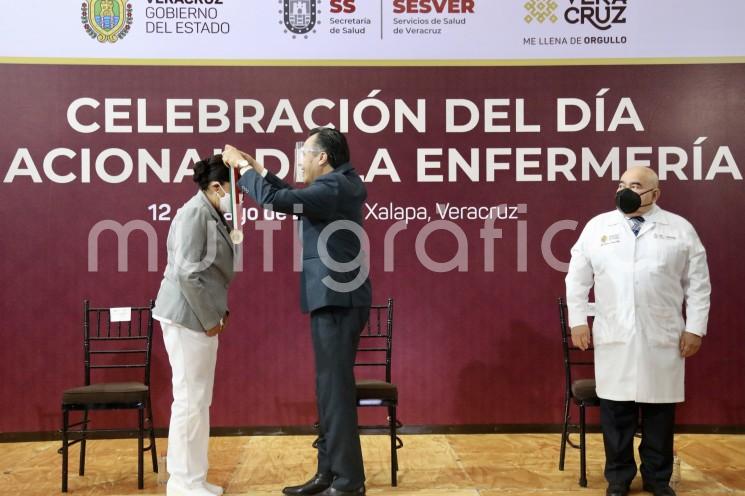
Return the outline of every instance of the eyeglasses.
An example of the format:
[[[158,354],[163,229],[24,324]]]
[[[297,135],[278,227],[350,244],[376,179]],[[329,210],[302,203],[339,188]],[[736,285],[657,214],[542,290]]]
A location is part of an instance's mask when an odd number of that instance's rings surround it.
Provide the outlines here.
[[[310,148],[303,147],[299,148],[300,152],[304,154],[307,153],[318,153],[323,152],[323,150],[314,148]]]

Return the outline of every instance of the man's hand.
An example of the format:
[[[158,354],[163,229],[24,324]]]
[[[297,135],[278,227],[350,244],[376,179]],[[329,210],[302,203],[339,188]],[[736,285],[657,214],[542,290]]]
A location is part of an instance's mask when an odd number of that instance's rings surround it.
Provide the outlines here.
[[[591,344],[591,336],[590,329],[588,325],[579,325],[581,326],[576,326],[571,329],[571,334],[572,344],[583,351],[587,350]]]
[[[692,333],[685,331],[682,335],[680,341],[679,347],[680,347],[681,356],[685,358],[690,357],[697,353],[701,346],[702,342],[702,337]]]
[[[241,151],[234,147],[226,144],[222,152],[223,162],[229,167],[235,169],[239,169],[243,167],[249,166],[254,169],[257,173],[262,174],[264,169],[263,165],[259,163],[250,155]]]
[[[245,160],[243,156],[241,151],[234,147],[226,144],[222,152],[222,158],[224,163],[228,166],[232,168],[240,168],[241,166],[245,166],[245,164],[242,165],[239,163]]]

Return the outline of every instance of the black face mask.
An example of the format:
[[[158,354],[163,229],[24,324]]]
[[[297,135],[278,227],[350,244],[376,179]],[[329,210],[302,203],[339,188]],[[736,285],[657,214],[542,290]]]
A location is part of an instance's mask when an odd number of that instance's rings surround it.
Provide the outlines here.
[[[652,188],[639,194],[628,188],[620,189],[616,194],[615,201],[616,207],[624,213],[627,214],[633,213],[641,207],[651,205],[651,202],[642,206],[641,199],[641,194],[644,194],[655,189],[656,188]]]

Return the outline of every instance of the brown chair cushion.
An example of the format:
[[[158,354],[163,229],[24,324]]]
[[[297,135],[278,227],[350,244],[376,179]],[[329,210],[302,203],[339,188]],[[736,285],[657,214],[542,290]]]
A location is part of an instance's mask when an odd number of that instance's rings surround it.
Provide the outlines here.
[[[364,379],[356,381],[357,395],[358,400],[377,399],[388,401],[397,401],[397,387],[393,384],[378,380],[367,380]]]
[[[63,392],[62,404],[83,404],[124,403],[134,403],[147,400],[148,391],[149,387],[141,383],[133,382],[128,382],[124,383],[106,383],[96,384],[68,389]]]
[[[573,382],[571,386],[572,394],[578,401],[597,401],[596,388],[596,384],[595,379],[580,379]]]

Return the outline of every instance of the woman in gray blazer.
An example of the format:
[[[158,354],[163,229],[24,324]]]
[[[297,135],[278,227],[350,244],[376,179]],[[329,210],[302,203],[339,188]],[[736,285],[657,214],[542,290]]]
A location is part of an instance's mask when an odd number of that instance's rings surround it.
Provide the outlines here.
[[[217,155],[195,163],[193,180],[200,186],[198,192],[179,209],[170,227],[167,242],[168,262],[153,311],[154,318],[160,322],[172,372],[173,399],[169,431],[167,465],[170,476],[167,488],[167,496],[209,496],[222,494],[222,488],[207,482],[209,429],[209,408],[211,403],[219,335],[228,323],[227,288],[234,275],[233,269],[234,247],[229,237],[229,228],[222,214],[230,210],[229,170],[223,163],[221,156]]]

